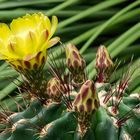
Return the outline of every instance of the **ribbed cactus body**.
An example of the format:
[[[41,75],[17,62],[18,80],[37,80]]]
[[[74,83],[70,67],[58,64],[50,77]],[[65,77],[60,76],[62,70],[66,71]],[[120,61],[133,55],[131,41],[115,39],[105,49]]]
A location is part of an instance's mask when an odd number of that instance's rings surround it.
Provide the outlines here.
[[[48,107],[44,107],[40,105],[41,107],[37,106],[41,109],[36,111],[35,115],[31,113],[31,106],[33,107],[33,105],[38,105],[33,102],[33,104],[27,109],[19,114],[13,115],[11,117],[14,121],[12,126],[12,132],[4,134],[0,137],[0,140],[26,140],[24,139],[31,140],[84,140],[125,140],[125,137],[130,137],[134,138],[138,140],[140,136],[140,134],[135,132],[139,131],[140,123],[140,119],[136,116],[127,120],[125,124],[121,127],[120,128],[116,126],[113,118],[104,107],[99,107],[95,114],[92,117],[91,124],[91,128],[88,129],[86,133],[82,138],[81,135],[77,128],[78,126],[78,120],[77,115],[75,112],[71,111],[67,112],[65,107],[61,104],[57,104],[53,103]],[[129,106],[128,106],[123,103],[121,104],[120,105],[120,112],[121,112],[116,118],[126,113],[130,110]],[[30,114],[32,116],[27,116]],[[23,115],[25,116],[20,116]]]
[[[42,140],[52,140],[57,139],[61,140],[65,138],[66,139],[70,140],[70,137],[72,140],[74,133],[74,132],[76,129],[77,120],[75,115],[74,112],[69,112],[65,114],[65,115],[58,119],[52,122],[51,121],[51,125],[50,123],[48,127],[48,125],[46,126],[45,126],[44,130],[46,127],[46,134],[44,134],[45,136],[39,139]]]

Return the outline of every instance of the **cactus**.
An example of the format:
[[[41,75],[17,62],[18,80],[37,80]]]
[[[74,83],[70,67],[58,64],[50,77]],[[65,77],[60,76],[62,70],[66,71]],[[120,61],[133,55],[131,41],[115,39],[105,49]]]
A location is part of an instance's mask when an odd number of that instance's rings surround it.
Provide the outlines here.
[[[79,87],[74,87],[72,82],[65,81],[62,74],[61,76],[57,74],[47,82],[47,88],[46,88],[48,96],[45,101],[33,96],[30,100],[30,105],[25,110],[21,112],[17,112],[10,114],[7,112],[1,112],[1,122],[4,128],[1,134],[0,140],[20,140],[24,139],[31,140],[52,140],[56,139],[61,140],[89,140],[91,139],[100,140],[104,139],[109,140],[121,140],[132,139],[138,140],[140,135],[139,131],[140,127],[140,119],[139,110],[140,100],[138,94],[134,96],[129,95],[126,90],[128,86],[129,82],[129,75],[124,75],[118,84],[118,86],[113,86],[109,83],[99,82],[98,79],[93,82],[93,80],[83,79],[84,83]],[[73,74],[70,70],[69,75]],[[103,49],[100,46],[99,49]],[[98,62],[98,56],[97,59]],[[101,68],[104,69],[104,67]]]
[[[35,69],[19,70],[17,66],[16,69],[23,77],[24,84],[20,88],[25,94],[29,96],[25,111],[16,112],[12,112],[4,110],[0,114],[1,129],[0,140],[69,140],[139,140],[140,134],[140,94],[130,94],[127,89],[131,81],[131,69],[128,70],[117,83],[111,84],[110,79],[111,75],[115,66],[110,57],[107,50],[104,46],[100,46],[97,52],[96,59],[96,64],[97,74],[96,79],[88,79],[86,72],[86,63],[84,59],[80,54],[77,48],[72,43],[65,46],[66,58],[66,71],[62,73],[57,67],[54,59],[48,66],[51,78],[47,78],[46,74],[43,70],[43,68]],[[9,64],[9,60],[5,59]]]

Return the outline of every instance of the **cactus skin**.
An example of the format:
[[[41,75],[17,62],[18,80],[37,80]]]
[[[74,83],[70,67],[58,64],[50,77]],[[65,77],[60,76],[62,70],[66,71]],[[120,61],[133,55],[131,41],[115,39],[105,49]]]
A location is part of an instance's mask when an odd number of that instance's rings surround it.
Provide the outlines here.
[[[98,119],[97,121],[98,123],[95,130],[95,136],[97,140],[99,139],[100,140],[104,140],[106,137],[106,140],[118,140],[118,131],[112,123],[113,123],[111,119],[108,115],[106,111],[105,112],[104,108],[100,107],[97,112],[96,115],[97,113],[97,119]]]
[[[52,124],[48,127],[46,131],[46,135],[43,137],[39,139],[42,140],[52,140],[57,139],[61,140],[65,138],[64,137],[69,140],[70,135],[74,135],[74,132],[76,129],[77,120],[75,115],[74,112],[69,112],[67,113],[62,117],[52,122]],[[47,127],[46,125],[45,127]],[[71,132],[73,133],[70,133]]]
[[[45,95],[47,90],[47,99],[45,100],[41,98],[35,97],[33,95],[34,101],[30,100],[30,105],[24,111],[20,112],[16,112],[7,116],[7,118],[0,119],[8,123],[2,124],[5,126],[5,130],[0,134],[0,140],[139,140],[140,136],[140,110],[139,106],[140,102],[140,97],[137,93],[136,96],[131,96],[135,94],[126,93],[128,92],[124,89],[120,94],[121,96],[117,100],[118,92],[112,93],[110,89],[118,91],[117,87],[112,86],[111,83],[102,81],[85,80],[84,76],[82,80],[83,84],[76,87],[71,82],[72,90],[68,90],[69,86],[63,79],[59,79],[59,76],[53,77],[53,82],[44,86],[48,86],[44,92]],[[89,98],[90,98],[92,102],[91,106],[86,106]],[[80,129],[81,122],[86,125],[84,126],[84,130]],[[111,68],[101,67],[108,71]],[[54,84],[57,88],[56,87],[53,93],[53,88]],[[81,110],[81,106],[85,106],[83,110]],[[75,91],[76,95],[71,92]],[[99,104],[95,103],[95,99]],[[69,107],[66,105],[69,103]],[[79,53],[77,49],[75,50]],[[109,74],[105,76],[110,76]],[[60,80],[59,82],[56,80]],[[109,61],[112,62],[112,60]]]

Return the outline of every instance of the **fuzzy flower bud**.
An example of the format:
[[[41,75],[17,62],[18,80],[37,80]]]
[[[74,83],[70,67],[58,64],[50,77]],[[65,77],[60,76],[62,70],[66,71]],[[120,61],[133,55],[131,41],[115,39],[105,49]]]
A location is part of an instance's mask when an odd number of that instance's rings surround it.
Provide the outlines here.
[[[99,106],[98,98],[96,94],[95,86],[92,80],[87,80],[81,87],[81,88],[74,101],[73,106],[74,104],[74,109],[78,114],[78,128],[81,135],[83,137],[89,128],[90,126],[90,122],[92,114],[96,111]]]
[[[98,107],[98,99],[96,93],[95,86],[92,80],[87,80],[81,87],[81,88],[74,101],[74,104],[75,110],[79,112],[80,113],[85,113],[89,114],[96,110]]]
[[[105,46],[100,46],[98,49],[96,56],[96,67],[98,74],[98,82],[104,82],[108,81],[110,75],[109,73],[112,67],[113,67],[113,63],[111,59]]]
[[[56,102],[60,102],[61,100],[61,96],[63,91],[63,87],[61,83],[58,79],[54,77],[55,78],[51,78],[48,83],[47,86],[47,93],[52,100]]]
[[[86,63],[82,56],[80,54],[78,50],[75,45],[71,44],[69,44],[67,45],[65,51],[66,49],[66,63],[68,68],[72,74],[73,78],[73,81],[76,83],[83,83],[85,75],[85,72],[84,72],[86,65]]]

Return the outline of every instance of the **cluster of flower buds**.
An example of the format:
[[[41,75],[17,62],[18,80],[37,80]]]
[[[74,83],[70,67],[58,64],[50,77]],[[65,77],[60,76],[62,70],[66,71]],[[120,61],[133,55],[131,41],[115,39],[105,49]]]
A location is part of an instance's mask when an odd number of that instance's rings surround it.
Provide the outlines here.
[[[68,44],[66,47],[66,63],[69,70],[71,72],[74,86],[79,87],[79,85],[83,84],[85,80],[85,71],[86,63],[82,56],[80,54],[78,50],[75,45],[71,44]]]
[[[96,64],[97,74],[98,72],[97,80],[99,83],[103,83],[103,82],[105,83],[109,80],[111,68],[113,67],[113,63],[105,46],[100,46],[98,49],[96,57]]]

